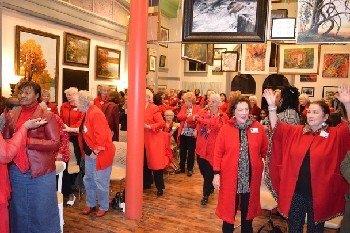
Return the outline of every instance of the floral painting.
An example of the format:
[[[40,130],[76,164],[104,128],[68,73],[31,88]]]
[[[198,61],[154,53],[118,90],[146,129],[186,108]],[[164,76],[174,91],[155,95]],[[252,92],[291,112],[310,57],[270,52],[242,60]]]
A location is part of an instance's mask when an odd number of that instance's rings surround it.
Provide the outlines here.
[[[242,47],[242,56],[241,73],[258,74],[267,74],[269,71],[269,67],[271,48],[271,44],[269,41],[268,43],[248,44],[243,44]]]
[[[325,78],[348,78],[349,72],[349,54],[324,54],[323,63],[322,77]]]
[[[60,37],[52,34],[20,26],[16,26],[16,45],[15,52],[16,74],[27,80],[32,80],[38,83],[42,89],[49,90],[51,95],[52,101],[57,101],[58,72],[59,44]]]
[[[64,64],[76,66],[89,67],[90,49],[90,39],[80,36],[68,33],[64,33]]]
[[[119,50],[113,49],[97,46],[96,69],[96,78],[99,79],[120,79],[120,65],[121,53]]]

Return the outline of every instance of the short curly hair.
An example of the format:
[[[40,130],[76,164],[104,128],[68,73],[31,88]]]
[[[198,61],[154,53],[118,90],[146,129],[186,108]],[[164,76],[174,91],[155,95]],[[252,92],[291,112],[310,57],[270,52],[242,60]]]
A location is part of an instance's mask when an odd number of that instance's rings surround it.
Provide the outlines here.
[[[247,104],[249,108],[249,110],[251,110],[250,101],[249,103],[249,98],[245,96],[238,96],[240,97],[231,100],[229,104],[228,112],[227,113],[229,117],[233,117],[234,116],[234,112],[237,107],[238,104],[243,102],[247,103]]]

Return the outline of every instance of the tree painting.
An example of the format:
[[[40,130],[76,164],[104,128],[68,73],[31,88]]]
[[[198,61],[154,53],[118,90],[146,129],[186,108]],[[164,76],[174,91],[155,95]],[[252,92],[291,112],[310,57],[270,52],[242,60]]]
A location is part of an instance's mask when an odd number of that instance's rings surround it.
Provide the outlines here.
[[[297,39],[298,43],[303,42],[343,42],[350,41],[350,0],[299,0],[298,3],[299,8],[298,12],[299,26],[299,31]]]

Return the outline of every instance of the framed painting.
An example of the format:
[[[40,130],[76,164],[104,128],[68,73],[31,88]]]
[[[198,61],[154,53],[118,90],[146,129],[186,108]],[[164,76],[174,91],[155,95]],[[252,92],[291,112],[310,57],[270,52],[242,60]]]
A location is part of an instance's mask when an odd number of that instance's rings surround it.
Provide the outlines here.
[[[286,9],[277,9],[275,10],[271,10],[271,19],[278,18],[287,18],[288,16],[288,10]]]
[[[221,60],[222,58],[222,53],[227,51],[227,48],[214,48],[214,57],[213,59],[217,60]]]
[[[207,48],[208,50],[208,45],[206,44],[197,44],[191,43],[189,44],[183,44],[182,47],[182,58],[191,60],[203,63],[206,63],[208,59]]]
[[[120,67],[121,51],[114,49],[97,46],[96,49],[96,79],[120,79]]]
[[[193,61],[189,60],[185,60],[184,63],[185,61],[185,72],[207,72],[207,65],[203,63]]]
[[[317,82],[317,74],[303,74],[305,75],[300,75],[300,82]]]
[[[16,25],[16,37],[15,50],[15,62],[16,74],[25,78],[36,82],[40,85],[42,89],[50,90],[51,98],[58,102],[58,88],[59,66],[60,36],[20,26]]]
[[[207,63],[206,61],[207,65],[213,66],[211,65],[213,65],[214,53],[214,44],[208,44],[207,47]]]
[[[66,65],[85,67],[89,67],[90,53],[90,39],[85,37],[80,36],[65,32],[64,35],[64,50],[63,63]]]
[[[159,45],[164,47],[168,48],[168,44],[167,42],[169,41],[169,29],[166,28],[161,26],[159,36]],[[167,43],[163,43],[164,42],[165,42]]]
[[[315,89],[314,87],[302,87],[301,89],[301,93],[304,94],[308,95],[310,97],[314,97],[314,93]]]
[[[271,42],[266,42],[268,43],[248,44],[242,44],[242,48],[241,71],[242,74],[268,74],[269,72],[270,59],[271,47]]]
[[[162,68],[166,67],[166,56],[164,55],[160,55],[159,62],[159,67]]]
[[[318,73],[319,53],[319,45],[306,45],[284,44],[280,44],[279,49],[279,64],[278,68],[280,73],[301,74],[313,74]]]
[[[232,51],[222,52],[222,66],[221,70],[225,72],[234,72],[238,70],[238,52]]]
[[[325,78],[348,78],[349,76],[349,54],[344,53],[342,54],[331,53],[327,53],[323,55],[323,60],[322,77]]]
[[[338,91],[338,87],[336,86],[325,86],[323,87],[322,98],[334,98],[335,95]]]
[[[216,73],[221,72],[222,72],[222,59],[214,59],[213,61],[213,65],[212,72]]]
[[[274,18],[273,20],[272,18],[271,29],[271,39],[274,40],[293,40],[295,39],[295,35],[296,19],[294,18]]]
[[[236,42],[264,42],[267,17],[268,1],[264,0],[251,0],[229,1],[211,1],[185,0],[183,8],[184,12],[183,27],[182,40],[185,42],[221,42],[225,43]]]
[[[350,11],[348,0],[336,0],[338,1],[330,0],[298,0],[298,30],[297,43],[346,43],[350,42],[350,17],[349,19]]]
[[[148,68],[149,66],[149,71],[156,71],[156,56],[150,55],[149,58],[149,63]]]

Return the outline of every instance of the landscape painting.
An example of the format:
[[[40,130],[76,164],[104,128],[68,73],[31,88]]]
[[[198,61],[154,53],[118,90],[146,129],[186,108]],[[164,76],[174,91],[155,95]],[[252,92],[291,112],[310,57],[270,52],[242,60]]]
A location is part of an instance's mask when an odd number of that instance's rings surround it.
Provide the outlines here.
[[[96,50],[96,79],[120,79],[120,65],[121,53],[119,50],[107,48],[99,46],[97,46]]]

